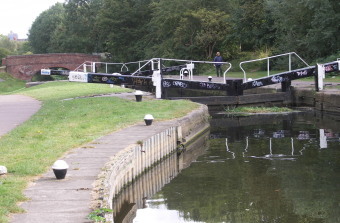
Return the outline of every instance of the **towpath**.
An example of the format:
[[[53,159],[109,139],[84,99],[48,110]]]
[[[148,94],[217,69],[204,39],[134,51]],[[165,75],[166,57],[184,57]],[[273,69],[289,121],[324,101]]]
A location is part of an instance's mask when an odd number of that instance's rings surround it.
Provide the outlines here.
[[[32,98],[27,96],[17,95],[0,95],[0,137],[7,133],[30,118],[31,116],[39,110],[41,106],[41,102]]]
[[[49,170],[44,174],[32,182],[24,192],[29,200],[19,205],[26,211],[23,213],[17,214],[13,214],[10,219],[10,223],[62,223],[76,223],[93,222],[87,219],[87,215],[92,211],[91,206],[92,197],[91,192],[94,187],[93,184],[106,162],[110,161],[110,158],[129,145],[134,144],[139,140],[146,139],[177,124],[175,120],[160,122],[155,121],[151,126],[146,126],[142,119],[141,122],[129,127],[102,137],[88,144],[74,149],[64,156],[60,158],[67,162],[70,167],[69,168],[65,179],[57,180],[54,175],[52,169]],[[133,100],[134,96],[130,93],[116,94],[116,96]],[[151,100],[150,95],[144,100]]]

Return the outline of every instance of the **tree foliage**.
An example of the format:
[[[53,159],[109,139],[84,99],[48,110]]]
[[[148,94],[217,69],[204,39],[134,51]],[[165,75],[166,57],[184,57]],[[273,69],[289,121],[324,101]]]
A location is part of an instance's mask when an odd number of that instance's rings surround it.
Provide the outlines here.
[[[11,40],[6,36],[0,35],[0,61],[4,58],[10,55],[16,55],[29,54],[31,50],[30,46],[29,46],[27,41],[19,41]],[[0,64],[1,66],[1,62]]]
[[[98,17],[98,24],[100,32],[98,34],[100,37],[102,44],[104,50],[110,52],[115,61],[129,61],[141,59],[144,57],[144,53],[143,37],[147,34],[146,27],[150,19],[151,13],[149,6],[150,2],[149,0],[104,0],[103,6]]]
[[[29,31],[28,39],[33,49],[33,53],[47,53],[51,52],[50,49],[52,45],[51,42],[52,36],[58,26],[62,23],[64,14],[64,7],[61,3],[57,3],[47,10],[41,13],[33,23]]]
[[[277,39],[276,46],[279,51],[294,51],[299,52],[307,58],[313,58],[324,57],[339,52],[339,37],[340,23],[338,22],[340,18],[340,12],[335,10],[340,7],[340,2],[335,0],[299,0],[301,1],[288,0],[282,1],[268,0],[270,11],[274,19],[275,26],[277,30]]]
[[[67,0],[63,5],[59,3],[39,15],[31,27],[29,38],[32,47],[35,53],[58,52],[79,52],[83,53],[104,52],[111,53],[113,61],[125,61],[142,60],[157,57],[211,59],[216,51],[221,51],[225,59],[235,59],[245,51],[277,52],[281,53],[294,51],[306,59],[315,59],[339,53],[339,24],[340,14],[338,10],[340,3],[336,0],[256,0],[252,1],[242,0],[213,0],[209,1],[193,0]]]
[[[265,0],[253,0],[255,1],[240,0],[238,4],[235,8],[231,14],[232,16],[232,21],[233,29],[231,34],[231,38],[238,42],[241,50],[252,50],[265,48],[269,48],[273,45],[273,41],[275,37],[275,32],[276,28],[273,25],[272,15],[270,14],[266,4]]]
[[[0,48],[0,67],[2,63],[2,59],[6,57],[10,54],[10,51],[6,50],[8,49]]]

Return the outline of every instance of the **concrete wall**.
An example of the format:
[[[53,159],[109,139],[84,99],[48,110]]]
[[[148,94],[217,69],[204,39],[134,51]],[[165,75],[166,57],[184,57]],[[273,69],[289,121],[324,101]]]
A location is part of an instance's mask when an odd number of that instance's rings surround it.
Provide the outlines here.
[[[112,158],[110,162],[105,165],[95,184],[96,191],[94,195],[94,205],[107,208],[112,208],[112,201],[114,197],[120,193],[122,189],[128,185],[147,170],[164,158],[177,151],[178,145],[184,145],[189,144],[199,135],[204,133],[209,127],[209,115],[207,106],[202,105],[199,109],[192,112],[186,116],[177,120],[174,125],[161,132],[158,133],[147,139],[138,142],[138,144],[133,144],[122,150]],[[110,215],[109,219],[113,219]]]

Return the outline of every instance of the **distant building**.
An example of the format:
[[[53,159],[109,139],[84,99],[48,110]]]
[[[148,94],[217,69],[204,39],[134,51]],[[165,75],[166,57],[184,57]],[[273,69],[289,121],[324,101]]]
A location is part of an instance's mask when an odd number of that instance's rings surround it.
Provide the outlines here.
[[[17,33],[13,33],[12,31],[8,34],[8,38],[11,40],[17,41],[18,39],[18,34]]]

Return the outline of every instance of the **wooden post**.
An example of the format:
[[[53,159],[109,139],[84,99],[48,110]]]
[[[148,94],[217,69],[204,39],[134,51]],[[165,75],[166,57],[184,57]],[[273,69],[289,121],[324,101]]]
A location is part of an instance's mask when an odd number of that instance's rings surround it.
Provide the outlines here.
[[[288,92],[290,89],[291,84],[291,80],[286,80],[282,82],[281,81],[281,86],[282,92]]]

